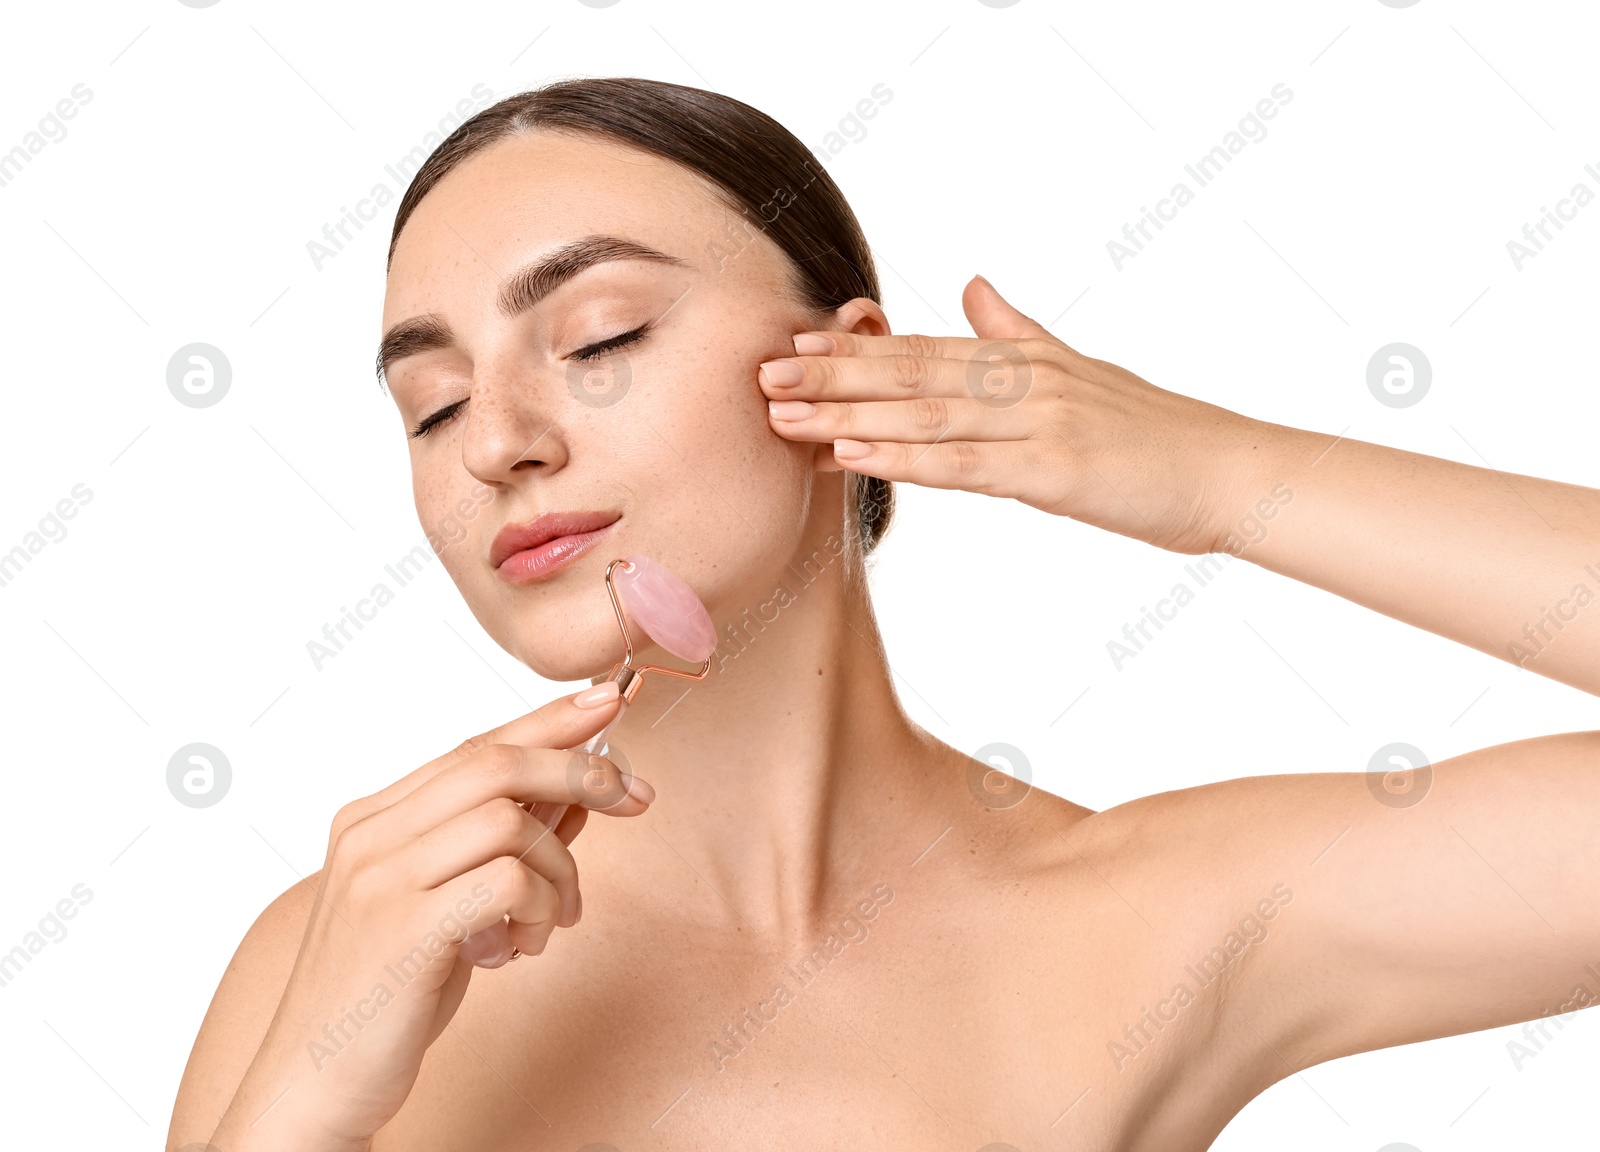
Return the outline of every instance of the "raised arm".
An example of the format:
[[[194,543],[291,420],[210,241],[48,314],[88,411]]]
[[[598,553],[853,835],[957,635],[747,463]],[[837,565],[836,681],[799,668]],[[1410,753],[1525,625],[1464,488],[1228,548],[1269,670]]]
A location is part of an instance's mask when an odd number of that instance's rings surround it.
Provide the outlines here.
[[[843,466],[866,475],[1004,496],[1184,554],[1225,551],[1594,694],[1600,687],[1600,490],[1507,473],[1253,419],[1155,386],[1117,365],[1083,356],[1007,304],[987,282],[974,278],[962,297],[977,338],[892,337],[877,306],[855,300],[837,310],[842,329],[796,335],[796,355],[762,365],[760,377],[778,435],[819,444],[819,467]]]
[[[1571,1023],[1573,1013],[1600,1003],[1600,836],[1600,731],[1537,737],[1438,761],[1405,797],[1379,796],[1363,773],[1306,773],[1239,779],[1137,799],[1079,821],[1069,834],[1072,859],[1085,861],[1157,934],[1134,940],[1154,949],[1157,971],[1137,1005],[1178,1027],[1112,1037],[1104,1067],[1136,1076],[1164,1076],[1175,1044],[1185,1045],[1198,1074],[1178,1077],[1163,1105],[1172,1121],[1211,1116],[1218,1128],[1264,1088],[1320,1062],[1360,1052],[1530,1020],[1509,1051],[1513,1061],[1530,1059]]]
[[[1600,696],[1600,490],[1493,470],[1344,438],[1257,422],[1230,458],[1239,485],[1222,522],[1227,532],[1213,550],[1224,551],[1588,692]]]

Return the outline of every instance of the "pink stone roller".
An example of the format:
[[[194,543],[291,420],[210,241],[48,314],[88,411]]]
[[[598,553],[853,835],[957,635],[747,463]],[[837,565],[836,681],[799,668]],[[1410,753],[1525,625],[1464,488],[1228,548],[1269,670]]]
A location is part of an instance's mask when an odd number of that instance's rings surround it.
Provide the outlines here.
[[[606,584],[625,646],[624,661],[614,666],[605,679],[619,682],[620,701],[614,718],[594,737],[570,751],[586,755],[603,753],[608,737],[638,691],[646,673],[658,673],[681,679],[701,680],[709,673],[711,656],[717,645],[716,631],[709,614],[695,592],[666,566],[637,555],[611,561],[605,571]],[[462,942],[459,954],[480,967],[496,968],[521,954],[510,942],[507,920],[471,935]],[[643,634],[673,655],[685,660],[702,662],[700,669],[691,672],[654,665],[634,665],[634,643],[627,624],[630,617]],[[553,832],[567,811],[568,805],[536,804],[525,806]]]

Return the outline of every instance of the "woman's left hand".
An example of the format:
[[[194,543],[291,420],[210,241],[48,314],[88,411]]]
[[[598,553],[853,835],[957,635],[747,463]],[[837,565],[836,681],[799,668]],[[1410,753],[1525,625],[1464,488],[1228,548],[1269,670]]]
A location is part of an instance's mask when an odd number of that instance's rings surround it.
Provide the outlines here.
[[[1245,473],[1258,448],[1278,427],[1155,386],[1117,365],[1083,356],[1006,303],[989,282],[976,276],[963,291],[963,307],[977,337],[867,336],[838,331],[816,331],[795,336],[796,357],[764,364],[759,375],[775,432],[794,441],[830,442],[837,465],[863,475],[1014,498],[1032,506],[1185,554],[1219,551],[1237,506],[1252,499]],[[797,382],[780,386],[781,363],[800,366]]]

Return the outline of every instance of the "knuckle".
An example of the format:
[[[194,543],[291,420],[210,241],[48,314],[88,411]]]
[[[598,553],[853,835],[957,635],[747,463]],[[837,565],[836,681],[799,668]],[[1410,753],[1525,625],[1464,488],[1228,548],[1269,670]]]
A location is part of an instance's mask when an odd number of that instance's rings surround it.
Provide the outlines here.
[[[462,741],[453,751],[454,758],[459,760],[471,757],[491,746],[493,741],[489,734],[479,734]]]
[[[909,402],[908,416],[913,427],[920,432],[936,433],[945,429],[949,423],[948,405],[942,398],[930,397],[917,397]]]
[[[489,801],[483,806],[483,819],[491,835],[498,839],[513,837],[519,835],[523,831],[528,814],[516,800],[502,796]]]
[[[940,354],[940,347],[938,339],[921,333],[915,333],[907,336],[907,347],[911,356],[922,358],[938,358]]]
[[[956,441],[947,445],[947,456],[950,468],[958,476],[969,479],[974,478],[980,470],[979,456],[974,446],[970,442]]]
[[[334,829],[331,833],[330,859],[347,863],[364,858],[370,845],[372,832],[365,815],[352,814],[346,821],[336,817]]]
[[[892,387],[904,391],[917,391],[924,381],[924,369],[922,360],[914,356],[900,355],[891,357],[887,361],[888,381]]]
[[[506,855],[498,857],[488,866],[486,881],[495,896],[502,896],[514,899],[527,890],[530,880],[529,871],[518,857]]]
[[[813,382],[825,392],[832,389],[838,382],[839,376],[839,363],[826,358],[821,358],[805,363],[805,369],[809,382]]]
[[[534,886],[535,900],[539,915],[538,923],[555,922],[560,918],[562,902],[560,895],[554,887],[548,883]]]
[[[360,865],[348,867],[341,875],[338,904],[356,909],[366,909],[372,907],[380,898],[390,877],[384,870]]]
[[[362,814],[358,808],[360,801],[353,801],[341,807],[335,814],[330,826],[328,838],[330,845],[336,845],[345,832],[361,818]]]
[[[1061,365],[1051,362],[1034,362],[1031,378],[1034,395],[1059,399],[1067,395],[1072,378],[1071,373]]]
[[[490,744],[475,755],[475,763],[483,774],[493,781],[504,781],[516,776],[520,770],[523,762],[522,750],[513,744]]]

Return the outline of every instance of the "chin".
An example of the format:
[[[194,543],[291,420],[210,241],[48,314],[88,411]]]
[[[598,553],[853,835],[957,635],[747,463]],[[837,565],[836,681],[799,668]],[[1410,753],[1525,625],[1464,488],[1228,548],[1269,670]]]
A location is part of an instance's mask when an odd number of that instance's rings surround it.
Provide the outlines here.
[[[623,659],[624,650],[614,617],[607,602],[605,615],[577,619],[574,614],[561,613],[558,621],[547,611],[530,611],[510,623],[508,639],[496,638],[506,650],[542,678],[557,682],[574,682],[602,676]]]

